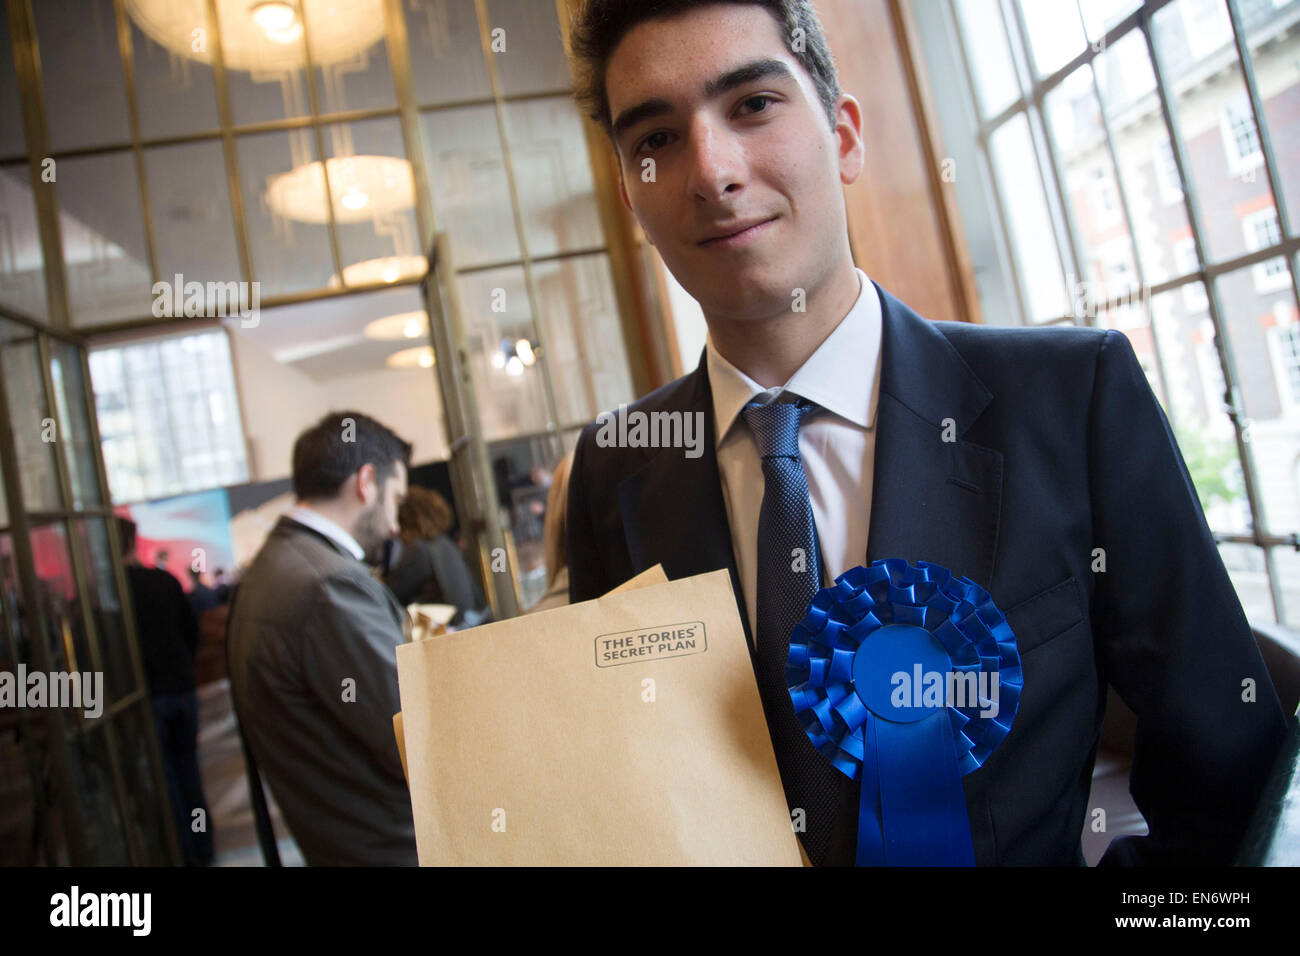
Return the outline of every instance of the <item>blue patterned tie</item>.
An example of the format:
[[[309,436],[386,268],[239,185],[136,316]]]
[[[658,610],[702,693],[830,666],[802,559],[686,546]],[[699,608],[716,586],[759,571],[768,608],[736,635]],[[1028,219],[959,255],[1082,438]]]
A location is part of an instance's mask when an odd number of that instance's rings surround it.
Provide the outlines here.
[[[765,405],[752,402],[741,411],[759,450],[765,483],[758,530],[756,671],[773,745],[789,808],[803,810],[807,827],[801,838],[813,864],[821,863],[829,847],[839,788],[834,766],[817,752],[794,715],[785,676],[790,634],[805,613],[821,582],[820,556],[806,477],[799,450],[799,429],[801,421],[820,407],[810,402],[777,401]]]

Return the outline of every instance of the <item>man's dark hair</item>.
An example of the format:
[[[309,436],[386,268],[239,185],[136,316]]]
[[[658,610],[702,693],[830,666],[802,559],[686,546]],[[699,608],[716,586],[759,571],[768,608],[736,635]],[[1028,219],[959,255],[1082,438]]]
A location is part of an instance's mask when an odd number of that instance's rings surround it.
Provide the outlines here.
[[[316,424],[298,436],[293,449],[292,478],[294,494],[301,500],[309,501],[335,498],[345,481],[367,463],[374,466],[377,480],[381,482],[387,479],[398,460],[409,468],[412,446],[375,419],[355,411],[330,412]]]
[[[612,136],[612,122],[605,80],[605,71],[612,53],[629,31],[642,22],[720,3],[754,4],[763,7],[776,21],[789,47],[798,30],[802,40],[800,52],[791,48],[791,53],[809,73],[833,130],[835,123],[835,102],[840,93],[834,60],[819,20],[810,0],[586,0],[571,23],[570,54],[574,61],[575,97],[582,108]]]
[[[116,515],[116,521],[120,547],[123,556],[130,556],[135,550],[137,534],[137,525],[133,520],[121,515]]]

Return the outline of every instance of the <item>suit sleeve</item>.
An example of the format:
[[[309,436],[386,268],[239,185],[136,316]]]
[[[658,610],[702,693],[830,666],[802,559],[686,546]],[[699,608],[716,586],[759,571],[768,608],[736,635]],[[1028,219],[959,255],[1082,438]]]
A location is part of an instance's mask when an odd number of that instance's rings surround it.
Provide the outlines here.
[[[590,424],[582,433],[576,445],[570,472],[566,519],[566,559],[569,569],[569,604],[596,598],[608,591],[602,569],[600,551],[592,521],[588,491],[589,449],[594,433]]]
[[[401,708],[396,665],[396,647],[405,640],[393,606],[383,591],[382,583],[358,575],[338,575],[322,580],[312,614],[302,625],[309,638],[303,650],[302,673],[311,692],[338,727],[361,742],[377,763],[399,780],[404,779],[394,736],[392,718]],[[345,679],[355,682],[345,689]]]
[[[1286,728],[1281,708],[1251,631],[1209,529],[1175,438],[1125,335],[1109,331],[1100,342],[1092,401],[1089,444],[1094,546],[1105,550],[1106,571],[1095,573],[1092,613],[1100,661],[1107,678],[1138,718],[1130,790],[1149,827],[1149,836],[1114,839],[1103,858],[1102,865],[1231,864]]]

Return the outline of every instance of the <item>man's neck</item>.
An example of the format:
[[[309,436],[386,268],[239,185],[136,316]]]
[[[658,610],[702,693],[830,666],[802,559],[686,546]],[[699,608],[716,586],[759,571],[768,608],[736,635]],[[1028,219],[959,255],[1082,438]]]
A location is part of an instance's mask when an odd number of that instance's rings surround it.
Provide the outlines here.
[[[762,318],[735,319],[706,316],[711,340],[718,353],[735,367],[766,389],[784,385],[838,326],[852,308],[860,293],[860,283],[852,261],[846,261],[821,288],[809,293],[805,311],[796,312],[788,305],[773,315]]]
[[[328,520],[353,537],[353,529],[356,516],[348,512],[346,508],[339,507],[328,501],[309,501],[299,500],[295,503],[295,507],[306,509]]]

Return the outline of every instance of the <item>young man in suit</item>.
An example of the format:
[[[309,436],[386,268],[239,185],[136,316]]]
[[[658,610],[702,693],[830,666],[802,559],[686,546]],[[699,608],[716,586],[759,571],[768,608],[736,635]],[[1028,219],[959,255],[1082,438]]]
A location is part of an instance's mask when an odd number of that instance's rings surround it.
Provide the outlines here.
[[[701,304],[710,332],[697,370],[645,397],[626,412],[697,414],[706,428],[702,455],[675,448],[614,447],[595,424],[585,429],[574,455],[567,520],[571,600],[588,600],[657,562],[674,578],[726,567],[730,570],[788,800],[813,864],[852,864],[858,837],[860,782],[837,772],[807,738],[793,711],[784,672],[791,631],[818,587],[850,568],[884,558],[934,562],[986,588],[1015,631],[1025,682],[1011,731],[980,768],[961,778],[974,863],[1082,864],[1080,838],[1109,681],[1139,717],[1131,788],[1151,835],[1113,841],[1104,863],[1230,863],[1282,737],[1284,717],[1164,416],[1124,335],[1090,328],[1013,329],[925,321],[866,277],[851,261],[842,188],[860,177],[864,148],[860,105],[839,90],[827,41],[807,0],[588,0],[573,27],[580,99],[608,133],[619,162],[622,196],[676,278]]]
[[[331,413],[298,437],[293,450],[293,486],[298,503],[280,519],[242,578],[231,613],[227,642],[232,693],[243,732],[308,865],[415,865],[417,861],[411,804],[393,733],[392,716],[400,710],[395,648],[404,641],[404,612],[385,585],[371,575],[366,562],[377,563],[385,540],[397,533],[397,509],[406,492],[411,446],[377,421],[357,412]]]

